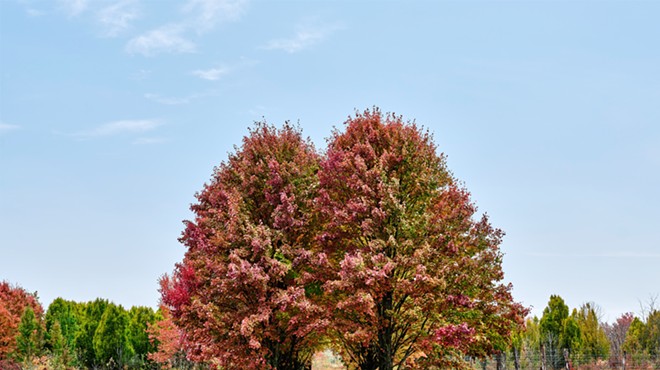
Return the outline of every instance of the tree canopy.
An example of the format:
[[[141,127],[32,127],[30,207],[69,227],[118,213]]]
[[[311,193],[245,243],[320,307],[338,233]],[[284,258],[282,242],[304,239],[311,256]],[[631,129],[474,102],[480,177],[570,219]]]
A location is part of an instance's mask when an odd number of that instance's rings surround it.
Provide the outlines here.
[[[306,268],[313,229],[310,209],[315,189],[318,157],[311,143],[303,139],[298,129],[287,123],[281,130],[260,122],[243,141],[243,145],[216,169],[212,180],[197,197],[198,203],[192,206],[196,220],[186,222],[186,229],[181,240],[188,248],[183,262],[178,265],[172,278],[166,277],[161,281],[164,302],[169,305],[175,321],[186,333],[190,358],[212,362],[222,367],[251,369],[282,368],[296,369],[305,367],[311,359],[310,342],[322,320],[309,320],[321,314],[306,298],[305,288],[300,282],[301,269]]]
[[[511,331],[522,322],[526,310],[512,299],[510,285],[503,284],[502,257],[499,247],[503,232],[491,226],[486,215],[479,217],[469,194],[451,174],[430,135],[400,117],[375,109],[356,114],[330,138],[327,151],[322,155],[289,123],[280,129],[258,122],[227,161],[216,168],[212,179],[197,196],[198,203],[191,206],[196,218],[188,222],[181,240],[188,250],[172,275],[161,279],[161,294],[175,322],[185,333],[190,356],[224,368],[295,369],[308,367],[312,348],[327,343],[339,349],[345,362],[364,369],[423,368],[430,366],[461,365],[465,356],[484,356],[506,349]]]
[[[503,277],[499,247],[503,233],[491,226],[486,216],[475,217],[477,209],[470,199],[470,195],[449,172],[443,155],[439,155],[429,133],[393,114],[386,115],[375,109],[357,115],[346,122],[344,131],[337,131],[329,141],[329,147],[319,172],[319,195],[316,201],[320,226],[317,249],[322,257],[322,273],[329,311],[333,312],[331,337],[340,344],[346,359],[365,369],[390,369],[394,367],[423,368],[434,366],[459,365],[465,355],[484,356],[507,347],[510,331],[521,322],[526,310],[511,299],[511,286],[498,283]]]

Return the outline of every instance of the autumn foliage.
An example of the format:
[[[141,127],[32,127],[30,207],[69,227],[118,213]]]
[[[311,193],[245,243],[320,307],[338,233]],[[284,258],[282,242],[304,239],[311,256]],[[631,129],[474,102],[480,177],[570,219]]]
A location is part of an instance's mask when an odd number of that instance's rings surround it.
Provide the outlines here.
[[[448,170],[443,156],[439,155],[430,135],[394,115],[385,115],[374,109],[347,120],[345,131],[335,133],[319,172],[319,195],[316,202],[321,231],[315,249],[323,256],[321,268],[328,310],[333,312],[331,337],[340,344],[346,361],[354,363],[362,369],[427,368],[434,366],[459,366],[464,355],[484,356],[505,347],[511,330],[522,321],[526,310],[511,299],[510,286],[497,283],[503,278],[499,248],[502,232],[491,227],[485,215],[475,221],[476,208],[471,202],[467,191],[461,187]]]
[[[499,246],[503,233],[491,226],[486,216],[479,217],[470,196],[448,170],[443,155],[439,155],[429,133],[395,115],[386,115],[375,109],[354,115],[329,140],[327,152],[322,156],[289,123],[280,129],[259,122],[228,161],[216,168],[211,182],[197,195],[198,202],[192,206],[195,218],[187,223],[181,240],[188,250],[172,275],[161,278],[162,299],[171,312],[173,322],[184,331],[189,358],[226,369],[308,369],[313,351],[320,346],[334,346],[349,367],[367,369],[420,368],[462,366],[465,356],[486,356],[506,348],[512,330],[522,323],[526,310],[512,299],[511,286],[499,283],[503,278]]]
[[[35,294],[29,293],[19,286],[13,286],[4,280],[0,284],[0,360],[4,360],[17,349],[17,342],[18,328],[22,317],[27,307],[31,308],[35,316],[39,318],[43,316],[43,309]]]
[[[305,287],[299,282],[300,270],[305,268],[310,254],[308,250],[313,237],[311,209],[316,183],[316,172],[319,159],[312,145],[301,137],[300,132],[288,124],[279,130],[265,124],[259,124],[251,132],[240,149],[216,169],[212,180],[197,197],[199,202],[191,208],[197,216],[194,221],[186,222],[186,229],[181,240],[188,248],[183,262],[177,266],[173,276],[161,279],[163,302],[169,306],[176,324],[185,330],[189,356],[196,361],[205,361],[224,368],[259,369],[278,368],[303,369],[311,358],[312,341],[322,320],[310,320],[320,315],[319,308],[313,305],[305,294]]]
[[[157,321],[148,325],[147,331],[151,344],[158,349],[148,354],[148,358],[162,367],[168,369],[179,365],[179,362],[185,361],[184,345],[185,337],[185,333],[173,323],[169,309],[165,306],[161,306],[160,311],[162,317]]]

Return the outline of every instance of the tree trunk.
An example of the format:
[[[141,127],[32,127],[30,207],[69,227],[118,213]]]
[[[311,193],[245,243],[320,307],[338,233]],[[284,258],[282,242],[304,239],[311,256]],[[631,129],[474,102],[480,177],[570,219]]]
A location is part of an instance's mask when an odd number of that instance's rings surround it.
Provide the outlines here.
[[[367,349],[366,348],[363,362],[359,364],[359,370],[379,370],[378,358],[377,349],[371,347]]]
[[[379,305],[379,316],[378,341],[379,351],[377,355],[378,357],[378,370],[393,370],[394,366],[394,350],[392,340],[393,334],[391,318],[391,313],[393,302],[393,296],[392,292],[388,292],[382,299]]]
[[[504,352],[500,352],[496,354],[496,369],[499,370],[504,370],[505,353]]]
[[[514,363],[515,370],[520,370],[520,355],[518,350],[514,345],[513,349]]]

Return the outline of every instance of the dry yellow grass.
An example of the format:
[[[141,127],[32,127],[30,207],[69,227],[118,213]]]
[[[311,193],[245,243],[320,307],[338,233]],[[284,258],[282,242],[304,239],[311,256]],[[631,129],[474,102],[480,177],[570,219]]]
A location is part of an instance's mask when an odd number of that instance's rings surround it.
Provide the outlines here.
[[[339,358],[331,351],[331,350],[327,349],[323,351],[316,353],[313,358],[312,363],[312,370],[344,370],[346,369]]]

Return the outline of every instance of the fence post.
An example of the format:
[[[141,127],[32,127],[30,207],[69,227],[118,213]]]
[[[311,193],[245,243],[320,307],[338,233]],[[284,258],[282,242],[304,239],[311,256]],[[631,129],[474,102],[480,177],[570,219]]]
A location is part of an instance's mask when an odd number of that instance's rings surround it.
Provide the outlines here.
[[[622,366],[622,370],[625,370],[626,368],[626,359],[627,355],[626,351],[623,351]]]
[[[546,358],[545,347],[543,343],[542,342],[540,347],[541,353],[541,370],[546,370]]]
[[[520,355],[517,347],[513,346],[514,365],[515,370],[520,370]]]

